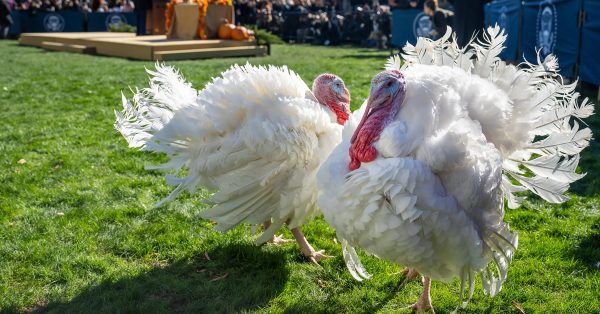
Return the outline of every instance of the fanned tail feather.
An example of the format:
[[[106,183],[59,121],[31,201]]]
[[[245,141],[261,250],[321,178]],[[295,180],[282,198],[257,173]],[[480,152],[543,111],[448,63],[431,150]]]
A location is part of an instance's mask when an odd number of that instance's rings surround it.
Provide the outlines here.
[[[439,39],[434,41],[428,38],[418,37],[416,45],[412,46],[409,42],[403,49],[404,53],[400,56],[396,55],[389,58],[385,67],[387,69],[399,69],[408,67],[412,64],[417,64],[446,66],[460,68],[468,72],[471,72],[473,65],[472,59],[474,54],[474,51],[459,47],[456,43],[456,36],[452,31],[451,27],[448,27],[447,32]]]
[[[503,174],[506,181],[514,181],[549,202],[554,203],[560,203],[568,200],[568,196],[564,195],[570,184],[584,176],[576,172],[580,152],[589,145],[592,135],[590,128],[580,128],[577,121],[588,117],[593,114],[594,107],[585,99],[579,105],[576,99],[580,96],[575,91],[576,82],[572,84],[564,84],[557,76],[558,69],[556,59],[550,56],[537,65],[526,64],[524,69],[519,71],[514,75],[522,75],[527,80],[520,80],[523,85],[517,84],[513,89],[531,90],[532,97],[528,99],[514,99],[515,114],[522,118],[514,118],[514,123],[524,126],[529,136],[529,140],[504,153]],[[521,198],[515,196],[514,184],[503,184],[503,191],[509,200],[508,204],[510,208],[517,208]]]
[[[455,40],[449,41],[451,29],[437,41],[419,37],[415,46],[408,44],[404,47],[403,62],[398,55],[390,57],[386,65],[386,69],[397,69],[409,67],[413,64],[440,65],[458,68],[488,80],[507,93],[513,105],[511,121],[505,126],[499,141],[495,142],[491,140],[501,152],[504,160],[502,188],[510,208],[516,208],[524,198],[517,193],[528,190],[553,203],[560,203],[569,199],[563,194],[569,189],[569,184],[584,176],[576,172],[580,152],[589,145],[592,135],[590,128],[580,128],[577,120],[581,121],[594,113],[594,106],[586,99],[578,103],[579,94],[575,92],[577,82],[570,84],[564,83],[559,74],[559,66],[557,58],[551,54],[542,61],[538,53],[537,64],[523,62],[519,68],[505,63],[498,57],[504,48],[506,36],[498,25],[487,29],[481,40],[472,41],[463,49],[458,47]]]
[[[162,132],[173,118],[175,112],[184,108],[197,105],[196,98],[198,93],[182,76],[177,70],[164,64],[156,63],[154,70],[145,69],[150,77],[150,84],[148,88],[135,91],[131,102],[122,94],[123,112],[115,111],[116,118],[115,127],[126,139],[130,147],[146,151],[165,153],[170,157],[169,161],[160,165],[145,167],[149,169],[172,170],[179,171],[189,162],[189,144],[184,136],[177,136],[172,132]],[[184,191],[193,191],[200,184],[200,178],[196,176],[190,176],[183,178],[178,178],[172,175],[167,175],[167,184],[177,186],[166,198],[154,205],[158,207],[175,198]],[[178,125],[179,129],[189,129],[189,126]]]
[[[150,77],[150,86],[144,89],[135,91],[132,101],[130,103],[122,93],[122,98],[123,112],[115,111],[116,118],[115,127],[126,139],[130,147],[145,150],[159,151],[168,150],[168,148],[163,146],[156,146],[151,148],[147,145],[153,135],[162,129],[171,119],[175,111],[187,106],[195,103],[197,92],[190,84],[185,81],[178,71],[171,67],[157,63],[154,71],[150,70],[146,70]]]
[[[471,44],[475,50],[476,58],[473,73],[483,77],[488,77],[493,74],[493,71],[497,65],[501,60],[499,56],[504,48],[504,43],[507,37],[502,29],[496,26],[488,28],[487,31],[483,33],[483,39],[475,42]]]

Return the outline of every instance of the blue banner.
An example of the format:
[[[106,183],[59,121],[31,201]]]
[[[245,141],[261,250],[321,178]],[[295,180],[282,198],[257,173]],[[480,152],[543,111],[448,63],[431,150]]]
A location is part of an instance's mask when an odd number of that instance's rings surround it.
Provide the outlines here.
[[[414,45],[417,37],[429,37],[430,32],[433,30],[433,26],[429,17],[423,13],[423,10],[411,9],[404,9],[392,10],[392,37],[391,41],[392,45],[402,48],[408,42]]]
[[[17,36],[22,32],[21,29],[21,16],[20,11],[18,11],[14,10],[10,12],[10,16],[12,17],[13,23],[10,27],[9,30],[9,35],[13,36]]]
[[[498,25],[503,29],[504,29],[507,36],[506,43],[506,47],[501,54],[501,58],[504,60],[517,61],[519,57],[519,27],[521,11],[521,5],[519,0],[496,0],[485,5],[485,26],[491,26]]]
[[[76,11],[38,12],[21,12],[21,32],[81,32],[85,31],[84,26],[84,14],[80,12]]]
[[[115,25],[121,23],[123,23],[131,25],[136,26],[136,15],[131,12],[124,13],[118,12],[102,13],[96,12],[94,13],[88,13],[87,17],[88,19],[88,24],[87,31],[92,32],[100,32],[109,31],[111,25]]]
[[[581,80],[587,82],[600,86],[600,1],[595,1],[585,0],[584,2],[585,20],[582,32],[580,75]]]
[[[580,0],[527,0],[523,2],[523,13],[522,44],[524,56],[529,62],[535,62],[536,58],[536,49],[539,49],[542,58],[551,53],[555,54],[558,58],[561,70],[561,74],[569,77],[573,76],[576,63],[579,45],[579,39],[578,16],[581,4]]]

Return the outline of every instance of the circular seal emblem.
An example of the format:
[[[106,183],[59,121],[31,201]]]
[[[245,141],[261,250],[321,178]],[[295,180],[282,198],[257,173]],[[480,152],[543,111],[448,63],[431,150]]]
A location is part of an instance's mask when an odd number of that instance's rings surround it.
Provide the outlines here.
[[[48,32],[59,32],[63,31],[65,26],[65,22],[64,18],[60,15],[55,13],[49,13],[44,17],[43,21],[43,25],[44,29]]]
[[[112,25],[126,24],[127,22],[127,20],[124,15],[117,13],[111,13],[106,17],[105,22],[106,28],[107,30],[111,28],[109,27]]]
[[[555,6],[550,2],[545,2],[540,5],[538,12],[536,30],[536,45],[538,49],[540,49],[542,57],[545,57],[554,51],[556,40],[558,23],[557,22],[557,12]]]
[[[429,17],[425,13],[421,12],[415,18],[413,22],[413,32],[415,37],[429,37],[433,27],[432,23]]]
[[[502,29],[507,30],[508,26],[508,9],[506,6],[502,6],[499,11],[500,13],[498,21],[498,24]]]

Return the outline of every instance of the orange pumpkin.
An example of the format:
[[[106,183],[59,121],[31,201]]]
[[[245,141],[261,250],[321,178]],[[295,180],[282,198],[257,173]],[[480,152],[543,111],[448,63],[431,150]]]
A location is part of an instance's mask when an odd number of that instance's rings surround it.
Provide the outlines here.
[[[227,19],[223,19],[223,23],[219,26],[218,31],[218,37],[221,39],[231,39],[232,37],[232,32],[235,28],[235,26],[227,21]]]
[[[248,31],[245,27],[241,26],[237,26],[236,28],[231,31],[231,37],[233,40],[237,40],[241,41],[242,40],[247,40],[249,39],[249,35]]]

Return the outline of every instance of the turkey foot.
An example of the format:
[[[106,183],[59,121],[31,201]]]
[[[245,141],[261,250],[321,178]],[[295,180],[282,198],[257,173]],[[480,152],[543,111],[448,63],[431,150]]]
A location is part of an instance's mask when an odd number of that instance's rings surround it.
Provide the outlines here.
[[[280,235],[273,235],[269,240],[268,242],[274,245],[279,245],[288,243],[293,242],[293,241],[294,240],[282,238],[284,237]],[[271,221],[266,221],[263,223],[264,229],[265,230],[266,230],[270,227],[271,223]]]
[[[400,275],[404,276],[404,279],[400,284],[398,288],[400,289],[404,288],[405,285],[421,276],[415,269],[411,268],[405,268],[401,273],[400,271]]]
[[[294,241],[295,240],[283,238],[283,236],[279,235],[274,235],[268,242],[274,245],[280,245],[290,243]]]
[[[309,259],[313,264],[319,265],[318,262],[324,259],[332,257],[324,254],[324,250],[315,251],[315,250],[308,242],[302,232],[299,228],[292,228],[291,231],[299,245],[302,253],[305,257]]]
[[[423,286],[424,286],[422,295],[417,302],[410,307],[414,313],[424,313],[429,312],[435,314],[435,312],[432,305],[430,293],[430,278],[426,277],[422,277]]]

